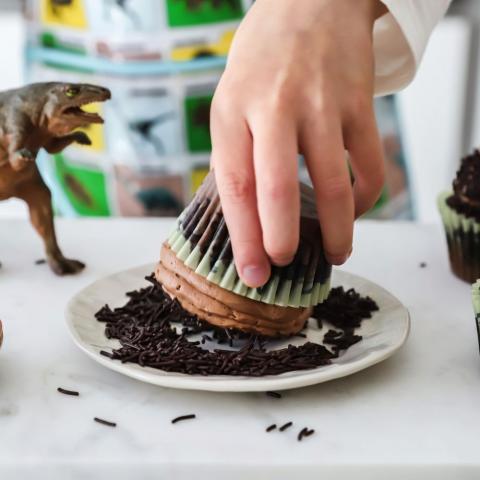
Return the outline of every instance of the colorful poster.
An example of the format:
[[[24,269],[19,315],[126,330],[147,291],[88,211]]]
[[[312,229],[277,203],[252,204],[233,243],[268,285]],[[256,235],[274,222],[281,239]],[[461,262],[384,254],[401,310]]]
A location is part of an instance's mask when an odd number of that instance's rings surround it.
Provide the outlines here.
[[[197,95],[187,96],[185,99],[185,107],[186,127],[188,150],[192,153],[200,153],[209,152],[211,149],[210,126],[210,108],[213,95]]]
[[[219,22],[232,21],[241,19],[244,14],[241,0],[166,0],[167,4],[168,18],[168,25],[174,27],[183,27],[188,26],[210,24]]]
[[[53,157],[54,161],[55,175],[60,187],[70,203],[74,210],[78,215],[99,216],[109,216],[111,212],[109,206],[105,175],[103,171],[97,168],[84,166],[72,162],[63,154],[58,154]]]
[[[83,0],[41,0],[41,16],[43,24],[47,26],[55,26],[68,27],[81,30],[85,30],[88,24],[85,8]]]
[[[253,1],[247,0],[26,0],[28,81],[71,81],[105,85],[112,90],[112,100],[101,106],[105,125],[92,125],[85,131],[92,141],[90,146],[71,145],[62,155],[49,156],[43,151],[41,163],[44,175],[49,178],[59,213],[66,215],[177,215],[199,186],[209,169],[210,140],[210,105],[237,25]],[[393,97],[375,99],[376,113],[385,153],[386,169],[386,185],[381,198],[367,216],[377,218],[412,218],[411,201],[396,108]],[[301,158],[299,172],[301,181],[309,181],[308,168]]]
[[[114,165],[113,187],[118,214],[125,216],[176,216],[183,210],[185,196],[183,175],[168,175],[153,171],[142,171],[122,165]]]
[[[202,183],[204,179],[208,173],[210,169],[210,167],[207,159],[204,164],[198,164],[193,166],[191,172],[190,185],[191,191],[191,195],[193,196]]]

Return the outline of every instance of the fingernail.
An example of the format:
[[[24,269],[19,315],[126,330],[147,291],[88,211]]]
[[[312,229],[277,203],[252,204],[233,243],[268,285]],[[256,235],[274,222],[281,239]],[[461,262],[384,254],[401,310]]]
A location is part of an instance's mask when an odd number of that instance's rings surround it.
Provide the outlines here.
[[[343,256],[341,256],[329,257],[330,261],[331,264],[336,265],[341,265],[345,263],[348,257],[345,255]]]
[[[341,265],[345,263],[349,258],[351,256],[352,250],[351,248],[349,252],[349,253],[344,255],[334,256],[328,256],[328,258],[331,264],[336,265]]]
[[[292,256],[293,257],[275,258],[271,258],[271,261],[274,265],[279,266],[284,266],[288,265],[293,261],[294,257]]]
[[[257,265],[248,265],[242,268],[242,273],[243,281],[249,286],[253,288],[262,286],[266,283],[267,279],[267,273],[265,268],[261,266]]]

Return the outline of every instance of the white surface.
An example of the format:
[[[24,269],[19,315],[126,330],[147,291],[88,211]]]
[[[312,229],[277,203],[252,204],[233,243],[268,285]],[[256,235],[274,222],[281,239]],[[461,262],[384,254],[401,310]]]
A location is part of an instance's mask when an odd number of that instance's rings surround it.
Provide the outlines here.
[[[446,18],[432,35],[416,78],[411,85],[398,95],[398,103],[400,110],[408,165],[416,218],[423,222],[439,222],[435,200],[438,193],[450,185],[463,153],[464,123],[471,27],[468,21],[460,18]]]
[[[343,286],[346,290],[353,288],[362,295],[374,298],[379,307],[379,311],[374,313],[371,319],[364,321],[361,327],[354,331],[364,338],[344,352],[328,366],[321,366],[312,370],[289,372],[282,375],[259,377],[217,376],[192,376],[149,368],[145,368],[133,363],[122,363],[99,354],[103,350],[109,351],[120,346],[118,340],[108,340],[105,335],[105,324],[97,322],[95,315],[106,303],[113,308],[123,306],[127,301],[125,293],[147,285],[144,278],[156,269],[153,263],[111,275],[96,281],[75,295],[67,307],[67,324],[75,343],[88,355],[96,361],[108,368],[133,378],[158,386],[205,391],[230,392],[254,392],[277,391],[314,385],[353,374],[389,358],[404,344],[408,336],[410,323],[408,311],[396,298],[379,286],[361,277],[342,271],[335,271],[333,277],[333,286]],[[327,322],[319,329],[316,321],[311,320],[304,332],[306,339],[297,338],[281,341],[269,342],[266,348],[286,348],[289,344],[300,345],[307,342],[322,343],[324,334],[333,327]],[[218,344],[214,342],[210,348],[217,348]],[[191,340],[201,340],[199,335]]]
[[[177,391],[148,385],[107,370],[84,355],[73,344],[64,323],[64,309],[70,296],[96,279],[114,272],[156,260],[161,242],[171,223],[159,220],[83,220],[58,222],[58,234],[65,252],[86,261],[90,267],[79,277],[56,279],[44,266],[34,266],[33,261],[42,256],[38,240],[25,222],[0,220],[0,254],[3,267],[0,271],[0,317],[4,325],[5,342],[0,353],[0,476],[1,480],[140,479],[218,479],[309,479],[404,480],[479,479],[478,426],[480,422],[480,363],[469,286],[450,275],[442,230],[402,223],[362,223],[357,227],[353,257],[344,268],[373,280],[396,295],[411,310],[412,332],[405,346],[391,359],[350,377],[307,388],[286,392],[281,401],[259,394],[228,394]],[[264,428],[274,422],[278,424],[291,420],[296,426],[287,432],[266,434]],[[315,428],[316,434],[299,444],[294,437],[303,426]],[[196,412],[198,419],[171,426],[172,417]],[[92,422],[94,415],[119,422],[116,430]],[[80,390],[80,398],[67,397],[55,392],[58,386]],[[418,268],[421,261],[427,262],[427,268]]]

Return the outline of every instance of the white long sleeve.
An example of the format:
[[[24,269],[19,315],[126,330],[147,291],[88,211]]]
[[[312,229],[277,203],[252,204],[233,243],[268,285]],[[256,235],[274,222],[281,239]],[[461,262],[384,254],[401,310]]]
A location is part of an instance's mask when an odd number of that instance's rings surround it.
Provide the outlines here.
[[[447,10],[451,0],[381,0],[389,10],[388,14],[384,15],[375,22],[374,31],[375,73],[375,95],[382,95],[398,91],[407,85],[413,78],[420,62],[431,32]]]

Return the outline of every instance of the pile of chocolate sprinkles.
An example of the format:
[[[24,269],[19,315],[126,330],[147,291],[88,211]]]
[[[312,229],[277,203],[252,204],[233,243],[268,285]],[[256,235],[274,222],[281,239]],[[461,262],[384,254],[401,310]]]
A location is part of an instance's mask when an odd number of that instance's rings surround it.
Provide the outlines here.
[[[105,331],[107,338],[119,340],[121,347],[110,352],[102,351],[103,355],[123,363],[130,362],[166,371],[194,375],[223,375],[256,377],[310,369],[330,364],[340,351],[361,340],[353,331],[378,308],[373,299],[362,297],[353,290],[344,291],[341,287],[333,289],[327,301],[316,307],[314,315],[320,327],[324,319],[341,331],[327,334],[325,339],[326,343],[333,346],[331,351],[322,345],[308,341],[299,346],[289,345],[285,348],[267,351],[266,346],[268,339],[264,337],[211,326],[185,311],[176,300],[172,300],[163,290],[152,274],[147,279],[151,285],[136,291],[128,292],[129,301],[122,307],[111,309],[107,304],[95,314],[97,320],[106,324]],[[215,348],[211,350],[201,346],[208,341],[218,345],[227,344],[234,349]],[[195,334],[200,340],[191,339]]]
[[[332,289],[327,300],[315,307],[313,316],[316,320],[320,329],[325,320],[339,330],[329,330],[324,336],[323,342],[327,345],[331,345],[333,353],[338,356],[339,352],[347,349],[362,340],[361,336],[354,333],[355,329],[361,326],[362,321],[372,317],[373,312],[378,311],[378,306],[374,300],[367,296],[363,297],[353,289],[345,291],[343,287],[337,287]]]

